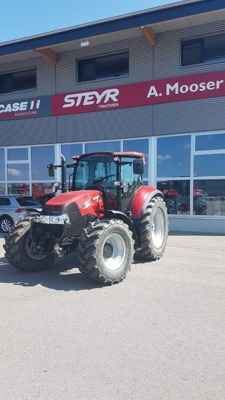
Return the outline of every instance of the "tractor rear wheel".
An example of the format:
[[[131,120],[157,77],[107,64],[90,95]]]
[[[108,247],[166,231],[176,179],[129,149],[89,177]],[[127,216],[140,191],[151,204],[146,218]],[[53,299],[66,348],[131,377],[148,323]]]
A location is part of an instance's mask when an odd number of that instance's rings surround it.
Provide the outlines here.
[[[25,271],[34,272],[44,270],[50,268],[55,257],[51,254],[46,254],[41,246],[34,243],[30,234],[31,230],[31,218],[27,218],[22,220],[14,226],[9,234],[5,238],[5,244],[3,245],[5,252],[5,256],[8,260],[11,265],[17,269]]]
[[[115,219],[110,220],[97,220],[89,225],[80,239],[78,249],[79,268],[81,272],[88,276],[91,280],[104,285],[117,283],[123,280],[131,266],[133,260],[134,248],[134,242],[132,237],[132,233],[127,225],[123,221]]]
[[[157,196],[150,201],[143,214],[140,219],[139,231],[141,243],[141,248],[137,252],[137,257],[144,260],[153,261],[161,258],[165,250],[168,234],[168,223],[167,210],[164,202],[161,197]]]

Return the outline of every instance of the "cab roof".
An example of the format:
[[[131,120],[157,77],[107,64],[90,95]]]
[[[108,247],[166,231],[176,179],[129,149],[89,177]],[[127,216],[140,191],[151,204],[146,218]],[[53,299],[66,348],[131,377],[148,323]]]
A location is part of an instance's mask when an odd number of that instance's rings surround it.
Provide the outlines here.
[[[123,156],[128,157],[143,158],[144,160],[145,156],[144,153],[132,151],[124,152],[112,152],[106,151],[108,152],[92,152],[83,154],[76,156],[78,155],[71,157],[74,159],[72,160],[83,158],[87,156],[88,157],[93,155],[93,156],[97,157],[98,155],[102,156],[103,155],[109,155],[117,157],[121,157]]]

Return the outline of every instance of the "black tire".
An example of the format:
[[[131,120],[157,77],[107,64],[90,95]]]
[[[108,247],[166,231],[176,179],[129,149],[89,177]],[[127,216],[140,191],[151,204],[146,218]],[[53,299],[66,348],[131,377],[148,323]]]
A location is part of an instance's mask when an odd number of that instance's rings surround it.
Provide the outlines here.
[[[47,255],[43,253],[41,248],[37,246],[33,246],[33,249],[31,249],[31,244],[33,244],[30,234],[31,224],[31,218],[27,218],[22,220],[12,228],[11,232],[5,237],[5,244],[3,245],[5,252],[5,256],[8,260],[11,265],[17,269],[25,271],[34,272],[43,270],[47,269],[51,267],[54,259],[54,255],[49,254]]]
[[[0,229],[3,233],[7,233],[11,230],[11,226],[12,227],[14,223],[11,217],[7,216],[4,216],[0,218]]]
[[[122,220],[111,219],[113,220],[98,220],[90,224],[80,239],[78,247],[78,253],[79,267],[80,271],[86,275],[92,280],[103,285],[117,283],[125,279],[127,273],[131,266],[133,260],[134,248],[134,242],[132,238],[132,234],[127,225]]]
[[[140,219],[139,231],[141,243],[141,248],[137,252],[137,257],[143,260],[149,261],[153,261],[161,258],[165,250],[168,234],[168,221],[167,210],[164,202],[161,197],[157,196],[150,201],[143,214]]]

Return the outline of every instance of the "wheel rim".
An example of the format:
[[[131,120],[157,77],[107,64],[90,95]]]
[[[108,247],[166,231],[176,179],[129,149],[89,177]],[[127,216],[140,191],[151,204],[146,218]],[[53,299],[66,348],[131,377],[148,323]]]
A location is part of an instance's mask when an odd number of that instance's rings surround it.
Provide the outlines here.
[[[9,232],[11,228],[12,224],[10,220],[6,219],[3,219],[1,223],[1,227],[3,232]]]
[[[109,270],[114,271],[120,268],[121,264],[122,265],[125,258],[126,250],[126,245],[124,240],[120,235],[115,233],[116,234],[113,234],[104,242],[103,247],[103,257],[105,265]]]
[[[159,208],[157,209],[156,209],[153,216],[152,225],[152,237],[154,245],[156,248],[160,248],[162,245],[163,244],[165,231],[164,226],[164,216],[163,211]]]
[[[43,248],[37,245],[36,244],[32,239],[30,235],[28,235],[26,242],[26,250],[28,255],[33,259],[40,260],[45,258],[46,256],[46,254],[43,254]]]

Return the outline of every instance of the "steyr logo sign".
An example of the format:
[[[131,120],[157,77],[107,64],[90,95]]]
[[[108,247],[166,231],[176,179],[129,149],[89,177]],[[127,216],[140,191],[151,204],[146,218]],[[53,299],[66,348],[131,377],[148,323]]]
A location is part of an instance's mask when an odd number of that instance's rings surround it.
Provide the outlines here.
[[[99,105],[100,108],[107,104],[107,105],[111,103],[118,103],[119,89],[111,88],[112,89],[107,89],[100,93],[97,91],[93,91],[81,93],[70,94],[65,96],[64,101],[63,108],[67,108],[82,106],[95,105],[93,104]]]

